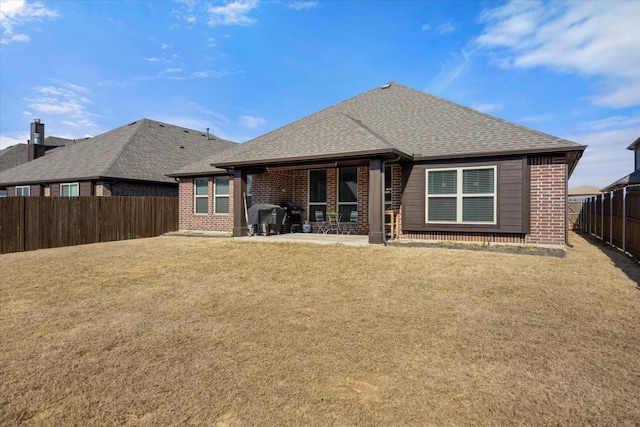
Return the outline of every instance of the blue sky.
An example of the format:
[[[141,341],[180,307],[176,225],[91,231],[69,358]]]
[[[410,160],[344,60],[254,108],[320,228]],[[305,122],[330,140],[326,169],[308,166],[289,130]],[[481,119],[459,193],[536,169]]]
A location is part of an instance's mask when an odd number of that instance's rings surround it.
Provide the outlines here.
[[[390,81],[394,81],[519,124],[589,146],[569,184],[603,187],[633,171],[633,154],[625,148],[640,136],[640,1],[557,2],[409,1],[270,1],[248,0],[222,1],[48,1],[0,0],[0,148],[27,141],[30,122],[37,116],[46,124],[46,135],[73,138],[93,136],[145,117],[212,133],[240,143]]]

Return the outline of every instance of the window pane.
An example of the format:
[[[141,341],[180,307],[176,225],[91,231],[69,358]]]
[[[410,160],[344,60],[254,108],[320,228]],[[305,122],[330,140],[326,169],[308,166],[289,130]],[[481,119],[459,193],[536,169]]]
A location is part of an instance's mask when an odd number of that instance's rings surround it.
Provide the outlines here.
[[[467,222],[494,222],[494,197],[465,197],[463,200],[463,221]]]
[[[349,167],[347,168],[339,168],[339,202],[357,202],[357,167]]]
[[[65,197],[69,196],[69,186],[67,185],[61,185],[61,196]]]
[[[208,212],[208,197],[196,197],[195,200],[195,213],[198,214],[207,214]]]
[[[229,212],[229,197],[216,197],[215,202],[215,213],[218,214],[228,214]]]
[[[351,205],[341,205],[339,208],[340,221],[343,222],[349,222],[351,217],[351,212],[355,211],[356,213],[357,211],[357,206],[358,205],[355,204]]]
[[[317,220],[316,211],[320,211],[322,215],[321,218],[324,222],[326,219],[326,206],[324,205],[309,205],[309,221],[314,222]]]
[[[199,179],[195,179],[195,194],[198,195],[208,195],[208,179],[206,178],[197,178]]]
[[[220,177],[216,178],[215,179],[215,191],[216,195],[228,195],[229,193],[229,178],[225,177],[224,178]]]
[[[78,184],[72,184],[74,185],[70,185],[70,190],[69,192],[71,197],[77,197],[78,195]]]
[[[440,195],[441,194],[456,194],[457,190],[457,170],[452,170],[450,171],[428,171],[428,194]]]
[[[457,214],[456,197],[439,197],[437,198],[429,198],[428,205],[428,221],[437,221],[456,222]]]
[[[494,192],[494,169],[471,169],[469,170],[463,170],[463,194],[485,194]]]
[[[326,170],[311,170],[309,173],[309,202],[326,202]]]

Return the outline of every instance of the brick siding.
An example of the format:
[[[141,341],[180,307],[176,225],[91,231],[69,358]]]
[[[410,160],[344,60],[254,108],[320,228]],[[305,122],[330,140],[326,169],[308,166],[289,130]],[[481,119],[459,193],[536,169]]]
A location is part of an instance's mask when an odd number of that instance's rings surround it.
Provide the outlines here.
[[[229,177],[229,214],[214,214],[214,177],[207,177],[208,181],[208,214],[194,214],[194,178],[184,177],[180,179],[179,188],[179,230],[185,230],[231,232],[233,231],[233,210],[234,206],[233,193],[233,178]]]

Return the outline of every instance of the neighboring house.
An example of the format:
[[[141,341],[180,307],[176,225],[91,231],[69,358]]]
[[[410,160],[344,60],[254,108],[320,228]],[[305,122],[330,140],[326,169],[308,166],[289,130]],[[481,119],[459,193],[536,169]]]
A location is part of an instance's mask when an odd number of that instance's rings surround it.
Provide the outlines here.
[[[169,174],[180,179],[180,228],[186,230],[227,231],[238,237],[247,233],[243,199],[247,196],[255,203],[300,205],[304,208],[303,217],[317,230],[316,213],[325,219],[328,211],[339,211],[343,220],[354,218],[356,231],[369,235],[369,243],[382,243],[386,240],[385,221],[392,216],[397,219],[400,239],[486,241],[508,243],[563,245],[567,239],[567,182],[584,150],[584,146],[511,123],[395,83],[390,83],[340,103]]]
[[[604,193],[614,191],[626,187],[630,185],[635,185],[640,184],[640,136],[626,149],[634,151],[635,160],[634,161],[634,172],[620,179],[609,185],[601,190]]]
[[[39,158],[0,173],[0,188],[6,188],[9,196],[29,195],[36,196],[164,196],[177,197],[178,185],[175,179],[167,177],[167,173],[210,155],[232,147],[235,143],[217,138],[209,134],[147,119],[142,119],[91,138],[66,142],[65,146],[57,149]]]

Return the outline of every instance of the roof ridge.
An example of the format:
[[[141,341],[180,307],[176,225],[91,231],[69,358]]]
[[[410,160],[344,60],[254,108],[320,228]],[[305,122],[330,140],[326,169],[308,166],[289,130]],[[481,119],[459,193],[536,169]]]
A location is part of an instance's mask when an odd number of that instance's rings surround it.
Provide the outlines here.
[[[383,137],[362,123],[362,121],[354,118],[347,114],[341,111],[340,111],[335,114],[341,115],[347,118],[351,121],[356,125],[372,136],[377,140],[387,146],[391,148],[397,148]]]
[[[149,119],[143,118],[127,125],[121,127],[136,125],[135,131],[131,133],[129,137],[126,141],[118,151],[113,157],[111,161],[105,170],[103,175],[108,177],[108,174],[114,167],[120,157],[124,151],[129,145],[134,138],[140,131],[141,126],[143,121],[147,121],[150,122]]]

